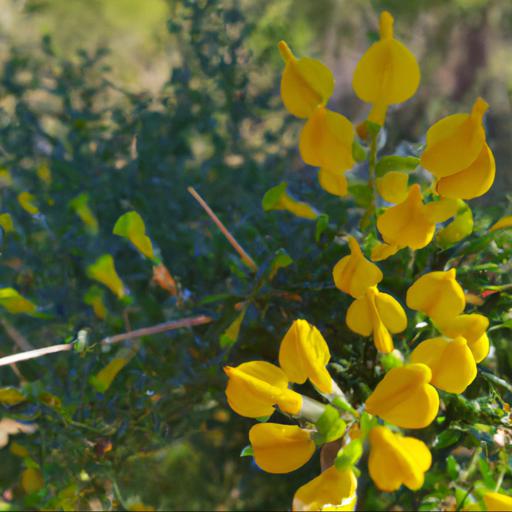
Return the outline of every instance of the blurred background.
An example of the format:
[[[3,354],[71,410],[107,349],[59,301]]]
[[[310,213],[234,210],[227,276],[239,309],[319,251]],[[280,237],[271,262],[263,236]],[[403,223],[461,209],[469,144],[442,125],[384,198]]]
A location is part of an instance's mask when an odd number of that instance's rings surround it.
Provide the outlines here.
[[[5,499],[0,508],[133,509],[139,504],[171,510],[287,509],[295,489],[319,472],[316,459],[289,477],[263,474],[248,457],[239,459],[252,421],[234,416],[225,404],[222,365],[256,358],[275,359],[279,342],[291,320],[301,315],[317,325],[350,369],[363,357],[336,342],[359,343],[341,324],[348,301],[333,289],[329,271],[342,253],[332,242],[339,228],[348,231],[361,217],[358,203],[329,196],[318,187],[314,171],[303,164],[296,149],[301,122],[286,114],[278,94],[282,65],[276,44],[284,38],[296,55],[316,57],[333,69],[337,85],[329,106],[356,123],[364,120],[369,108],[357,99],[351,87],[352,72],[364,51],[377,37],[379,11],[387,8],[395,18],[395,35],[416,54],[423,74],[419,91],[410,101],[390,111],[385,152],[391,154],[401,144],[421,142],[428,127],[444,115],[468,111],[478,95],[491,105],[486,119],[489,142],[498,163],[494,188],[477,202],[476,225],[483,225],[510,211],[512,144],[511,101],[512,73],[512,2],[501,0],[123,0],[0,0],[0,167],[13,178],[1,185],[1,208],[14,216],[15,232],[2,238],[1,282],[31,298],[45,315],[41,317],[6,317],[2,322],[1,355],[14,352],[11,326],[37,348],[70,339],[85,328],[93,339],[194,314],[208,314],[217,320],[211,325],[147,338],[132,361],[102,394],[87,384],[89,376],[104,367],[114,355],[93,346],[86,357],[59,355],[20,365],[21,374],[1,369],[1,385],[24,385],[29,402],[3,412],[14,417],[38,422],[40,433],[20,441],[43,470],[45,488],[26,496],[18,479],[27,461],[6,447],[0,455],[0,488]],[[255,285],[241,263],[185,189],[194,185],[254,258],[268,268],[276,251],[284,248],[295,262],[286,276],[279,274],[274,284]],[[170,294],[155,285],[150,264],[110,232],[118,216],[137,209],[178,286],[179,294]],[[314,242],[314,227],[302,220],[262,213],[261,202],[264,192],[285,179],[296,194],[329,214],[336,224],[328,238]],[[132,293],[129,307],[108,294],[104,299],[109,315],[97,319],[85,298],[90,286],[85,266],[107,251],[114,256],[117,270]],[[71,205],[83,193],[99,223],[99,233],[90,234]],[[218,342],[250,296],[250,302],[238,342],[226,347]],[[30,216],[16,200],[21,191],[31,192],[39,212]],[[366,507],[389,508],[405,497],[391,495],[386,502],[375,502],[369,489]],[[469,272],[460,276],[467,288],[474,289],[479,278]],[[42,398],[41,389],[60,400],[58,408]],[[390,276],[402,269],[400,261],[385,264]],[[510,355],[499,364],[505,375],[512,367]],[[390,290],[404,290],[399,279],[386,283]],[[355,374],[347,371],[340,377],[348,387]],[[433,472],[438,491],[443,478]],[[505,340],[495,342],[505,352]]]

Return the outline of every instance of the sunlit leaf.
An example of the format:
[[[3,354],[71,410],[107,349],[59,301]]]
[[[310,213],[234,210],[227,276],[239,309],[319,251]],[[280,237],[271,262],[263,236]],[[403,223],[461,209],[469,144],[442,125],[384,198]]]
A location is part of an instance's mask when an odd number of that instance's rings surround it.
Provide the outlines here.
[[[15,289],[11,288],[0,288],[0,306],[7,310],[8,312],[13,314],[26,313],[30,314],[35,312],[37,308],[36,305],[18,293]]]
[[[119,298],[124,297],[126,293],[124,285],[117,273],[116,269],[115,269],[113,257],[109,254],[104,254],[98,258],[95,262],[87,267],[87,276],[103,284],[108,288]]]
[[[144,222],[139,214],[135,210],[124,214],[117,220],[113,229],[113,233],[119,236],[126,238],[145,256],[151,259],[154,259],[154,253],[151,241],[146,235],[146,230]]]
[[[39,213],[39,210],[35,203],[35,197],[30,193],[25,191],[20,193],[17,197],[18,201],[22,208],[30,214],[35,215]]]
[[[92,211],[88,203],[89,197],[87,193],[82,193],[69,202],[69,206],[73,209],[77,216],[81,219],[84,224],[86,228],[91,234],[96,235],[99,229],[98,222],[96,217]]]

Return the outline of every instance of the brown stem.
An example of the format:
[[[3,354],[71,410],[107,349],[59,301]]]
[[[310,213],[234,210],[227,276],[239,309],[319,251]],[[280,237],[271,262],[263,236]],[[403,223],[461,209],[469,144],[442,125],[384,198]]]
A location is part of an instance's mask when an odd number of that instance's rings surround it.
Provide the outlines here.
[[[196,200],[202,207],[210,217],[231,245],[239,255],[242,260],[252,271],[257,272],[259,268],[251,257],[240,245],[204,200],[193,187],[188,187],[187,190]]]

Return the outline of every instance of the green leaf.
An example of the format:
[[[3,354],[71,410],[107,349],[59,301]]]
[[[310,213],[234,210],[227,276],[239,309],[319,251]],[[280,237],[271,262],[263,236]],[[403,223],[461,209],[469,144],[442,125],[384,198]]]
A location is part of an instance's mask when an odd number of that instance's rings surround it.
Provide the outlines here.
[[[289,255],[284,249],[280,249],[276,251],[276,252],[273,260],[271,264],[271,268],[269,274],[269,280],[273,279],[277,273],[279,269],[285,268],[293,263],[293,259]]]
[[[0,288],[0,306],[7,310],[8,312],[13,314],[26,313],[28,314],[36,312],[36,305],[18,293],[15,289],[11,288]]]
[[[460,472],[460,467],[457,462],[453,455],[449,455],[447,458],[446,463],[447,471],[451,479],[452,480],[456,480]]]
[[[113,257],[109,254],[104,254],[98,258],[95,262],[87,267],[86,272],[89,278],[93,279],[103,284],[113,292],[120,299],[125,296],[125,288],[123,283],[118,275],[114,265]]]
[[[287,183],[284,182],[268,190],[265,194],[262,201],[262,206],[265,211],[276,210],[286,210],[299,217],[313,220],[317,218],[319,214],[312,206],[305,202],[299,201],[287,192]]]
[[[379,133],[382,127],[377,123],[367,120],[366,120],[364,124],[369,135],[373,137],[376,137]]]
[[[320,214],[317,218],[315,232],[315,239],[318,243],[322,234],[327,228],[329,224],[329,216],[326,214]]]
[[[437,438],[434,444],[435,449],[440,449],[445,448],[454,444],[459,440],[461,436],[461,432],[457,430],[446,430],[441,433]]]
[[[330,405],[327,405],[324,412],[316,422],[317,432],[315,436],[316,443],[320,445],[333,441],[342,437],[346,429],[346,424],[340,416],[338,411]]]
[[[26,397],[22,392],[15,388],[11,387],[4,387],[0,389],[0,403],[4,405],[11,406],[16,405],[22,402],[26,401]]]
[[[113,233],[119,236],[126,238],[145,256],[150,259],[154,259],[154,253],[151,241],[146,235],[146,228],[144,222],[139,214],[135,211],[131,211],[122,215],[116,222],[113,229]]]
[[[394,155],[390,156],[385,156],[380,159],[379,160],[376,165],[376,175],[379,177],[385,174],[390,171],[403,171],[410,172],[414,170],[418,167],[420,163],[420,159],[416,157],[410,156],[403,156]]]
[[[273,187],[266,192],[262,200],[262,206],[264,211],[275,210],[278,205],[280,199],[282,195],[286,192],[287,186],[287,182],[283,182],[278,185]]]
[[[253,456],[254,454],[253,449],[251,445],[246,445],[242,450],[240,454],[240,458],[241,457]]]
[[[362,162],[366,160],[368,155],[368,153],[366,149],[360,144],[355,140],[354,141],[352,145],[352,153],[353,159],[357,162]]]
[[[483,481],[487,488],[495,490],[496,484],[493,475],[489,465],[487,461],[481,457],[478,460],[478,464],[480,472]]]
[[[87,193],[82,193],[69,202],[69,206],[73,209],[77,216],[81,219],[84,224],[86,228],[91,234],[96,235],[99,228],[97,219],[90,207],[88,203],[89,197]]]
[[[227,348],[233,346],[237,342],[241,326],[247,310],[247,305],[242,308],[240,313],[221,336],[220,339],[220,344],[222,348]]]
[[[360,423],[361,432],[363,437],[365,437],[368,435],[372,428],[378,424],[378,418],[366,412],[363,412],[361,416]]]
[[[363,444],[360,439],[353,440],[339,451],[337,456],[335,460],[335,466],[338,470],[342,470],[350,468],[356,464],[357,464],[363,453]]]
[[[360,182],[353,182],[349,184],[348,189],[349,192],[353,197],[357,205],[363,208],[367,208],[371,205],[372,199],[372,192],[367,183],[359,181]]]

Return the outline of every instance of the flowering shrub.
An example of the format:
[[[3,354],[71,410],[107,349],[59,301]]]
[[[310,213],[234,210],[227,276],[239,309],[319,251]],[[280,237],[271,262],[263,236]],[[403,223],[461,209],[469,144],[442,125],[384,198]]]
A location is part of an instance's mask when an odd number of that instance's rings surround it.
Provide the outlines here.
[[[406,312],[398,299],[378,289],[386,275],[374,262],[392,259],[403,249],[409,249],[409,271],[415,267],[416,252],[435,242],[440,252],[468,238],[473,232],[473,215],[466,201],[487,193],[495,178],[494,156],[486,141],[484,115],[489,105],[478,97],[468,113],[453,114],[436,122],[427,132],[425,145],[408,155],[381,155],[388,110],[412,97],[420,84],[420,69],[414,55],[393,36],[393,17],[386,11],[380,14],[380,40],[373,44],[359,60],[352,79],[356,96],[372,106],[366,121],[355,127],[346,117],[325,106],[334,91],[334,76],[323,63],[307,57],[297,58],[283,40],[278,46],[285,64],[281,82],[281,99],[290,114],[304,120],[298,148],[304,163],[318,168],[319,185],[330,194],[344,197],[350,189],[346,171],[368,169],[367,202],[358,230],[345,237],[350,253],[333,263],[332,276],[336,288],[354,298],[345,313],[346,327],[361,336],[359,343],[365,345],[371,337],[378,356],[374,360],[365,349],[358,364],[371,370],[372,379],[365,382],[362,371],[348,387],[338,383],[329,370],[332,359],[330,349],[320,330],[304,319],[295,319],[279,344],[279,366],[259,359],[223,369],[228,377],[226,396],[230,407],[240,415],[260,421],[249,430],[250,445],[241,454],[253,456],[257,466],[269,473],[290,473],[308,462],[320,447],[322,473],[295,491],[292,510],[354,510],[359,498],[366,504],[366,473],[380,492],[395,492],[403,486],[419,493],[433,464],[431,449],[455,445],[465,428],[451,426],[454,419],[463,423],[470,418],[454,417],[454,410],[474,407],[462,395],[478,376],[478,366],[489,355],[489,320],[474,307],[480,304],[458,283],[456,263],[425,263],[406,275],[403,290],[394,290],[410,311]],[[512,491],[503,479],[510,474],[510,454],[500,449],[508,440],[482,458],[476,450],[461,482],[453,487],[454,497],[444,496],[448,507],[459,510],[512,510]],[[325,219],[315,209],[286,195],[286,189],[280,186],[268,191],[263,201],[264,209],[286,209],[298,216],[317,220],[317,232],[325,228]],[[487,411],[492,423],[481,430],[491,433],[511,432],[510,406],[495,396]],[[486,467],[491,479],[491,464],[500,474],[495,485],[475,485],[469,478],[476,463]],[[438,464],[450,475],[460,468],[454,453]],[[413,503],[425,510],[440,504],[431,497],[421,502],[421,496]],[[510,225],[510,217],[501,219],[489,229],[490,233]],[[276,409],[285,417],[286,425],[269,421]],[[393,338],[402,333],[399,351]],[[315,389],[315,400],[302,391]],[[432,436],[434,424],[440,435]],[[358,480],[365,483],[358,492]],[[397,500],[399,506],[411,504]]]

